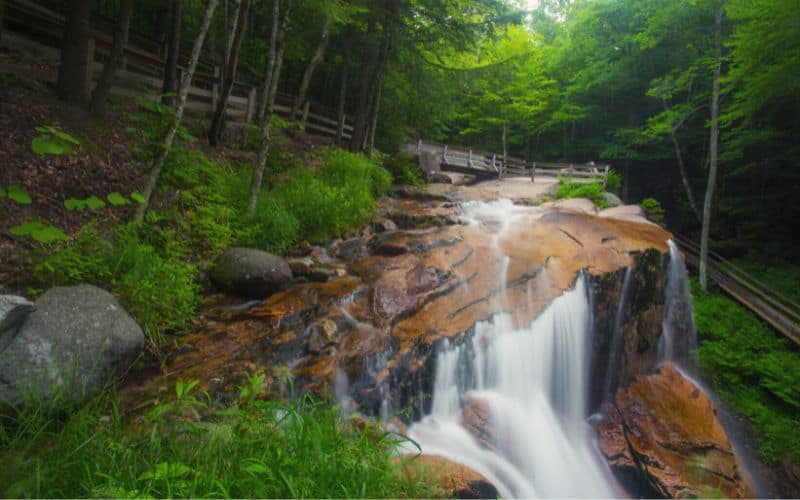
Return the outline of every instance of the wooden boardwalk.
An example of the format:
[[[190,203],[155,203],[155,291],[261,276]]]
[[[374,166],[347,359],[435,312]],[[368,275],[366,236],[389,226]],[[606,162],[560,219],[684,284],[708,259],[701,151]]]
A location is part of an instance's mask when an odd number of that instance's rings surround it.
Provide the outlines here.
[[[769,324],[777,331],[800,347],[800,305],[786,297],[773,290],[767,285],[715,252],[710,251],[708,261],[708,277],[718,285],[722,290]],[[700,250],[699,245],[688,239],[679,235],[675,235],[675,242],[684,253],[687,264],[695,269],[699,268],[699,258]]]
[[[450,145],[429,141],[420,140],[415,143],[408,144],[402,149],[416,154],[427,153],[435,156],[442,170],[472,175],[479,179],[488,179],[510,177],[530,177],[533,182],[537,176],[544,176],[564,178],[572,182],[583,183],[600,182],[605,188],[610,165],[554,163],[550,162],[529,162],[523,159]]]

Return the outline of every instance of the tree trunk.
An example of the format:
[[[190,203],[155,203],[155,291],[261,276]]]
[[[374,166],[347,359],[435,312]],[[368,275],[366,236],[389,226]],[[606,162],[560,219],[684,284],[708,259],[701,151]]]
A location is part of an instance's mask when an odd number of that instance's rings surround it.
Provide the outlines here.
[[[694,197],[688,177],[676,133],[676,132],[673,128],[670,132],[670,136],[674,147],[679,170],[690,207],[698,221],[702,219]]]
[[[385,82],[386,69],[384,65],[378,77],[378,81],[375,95],[371,111],[371,116],[369,128],[369,139],[366,148],[367,152],[371,154],[373,152],[376,132],[381,100],[383,86]]]
[[[314,54],[308,64],[303,75],[297,96],[294,101],[290,116],[290,120],[296,120],[298,111],[305,102],[308,89],[314,72],[324,56],[330,37],[330,32],[332,24],[332,19],[330,15],[326,14],[323,24],[320,41]]]
[[[93,61],[88,61],[88,47],[90,31],[91,0],[70,0],[62,45],[57,86],[59,98],[80,106],[85,106],[88,100],[89,76],[89,70]]]
[[[169,105],[175,105],[175,95],[178,89],[178,62],[180,50],[180,46],[182,19],[182,4],[183,0],[173,0],[172,7],[172,23],[170,27],[168,48],[164,71],[164,77],[162,91],[162,103]]]
[[[272,27],[271,31],[267,65],[265,77],[261,93],[262,97],[259,105],[259,109],[257,119],[259,123],[263,124],[265,119],[272,79],[275,68],[277,53],[278,34],[280,27],[280,0],[273,0],[273,12]]]
[[[211,125],[208,137],[210,144],[215,147],[220,139],[223,131],[227,104],[232,91],[235,80],[239,56],[243,38],[246,30],[251,0],[244,0],[237,12],[237,23],[235,27],[236,31],[230,48],[230,52],[227,58],[229,63],[224,73],[227,75]]]
[[[707,291],[707,263],[709,242],[712,202],[716,179],[718,163],[719,129],[719,107],[720,79],[722,60],[722,24],[724,12],[724,0],[720,0],[715,17],[715,59],[713,87],[711,103],[711,128],[709,146],[709,166],[707,188],[704,203],[701,237],[701,245],[699,269],[699,277],[701,288]]]
[[[286,0],[285,8],[279,24],[277,35],[273,33],[272,39],[277,41],[280,45],[275,52],[274,56],[276,60],[272,62],[275,70],[269,79],[269,86],[267,90],[266,107],[266,115],[262,123],[261,142],[256,164],[253,173],[247,207],[247,213],[250,217],[254,214],[259,196],[268,154],[271,144],[271,125],[275,100],[282,67],[282,61],[284,49],[283,44],[292,0]]]
[[[0,40],[2,40],[3,32],[4,15],[5,7],[5,0],[0,0]]]
[[[138,222],[142,222],[166,160],[170,152],[178,127],[181,122],[185,107],[189,90],[205,39],[215,10],[220,0],[209,0],[196,38],[190,56],[189,65],[183,77],[178,96],[177,108],[158,155],[148,177],[142,195],[145,201],[139,205],[135,213],[134,220]]]
[[[120,7],[120,11],[115,30],[110,57],[106,62],[97,85],[93,93],[90,105],[90,109],[93,114],[98,117],[102,117],[105,112],[105,107],[108,94],[114,83],[115,75],[117,70],[121,64],[125,47],[127,46],[130,22],[133,10],[134,0],[122,0]]]
[[[370,77],[373,72],[378,60],[380,50],[380,46],[373,46],[369,51],[367,61],[363,64],[359,81],[359,92],[350,147],[351,151],[360,151],[364,141],[365,130],[367,126],[368,110],[370,91]],[[374,13],[370,20],[367,36],[368,38],[375,34],[377,20]]]
[[[344,132],[345,120],[348,116],[344,114],[347,103],[347,77],[350,72],[350,52],[348,50],[342,59],[342,75],[339,84],[339,108],[337,112],[338,123],[336,127],[336,144],[341,147],[344,137]]]

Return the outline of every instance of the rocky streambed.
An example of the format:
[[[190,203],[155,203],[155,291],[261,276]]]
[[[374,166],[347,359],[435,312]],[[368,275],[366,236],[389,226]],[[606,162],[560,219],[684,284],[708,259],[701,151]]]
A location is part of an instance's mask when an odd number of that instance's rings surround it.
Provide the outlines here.
[[[208,296],[191,334],[182,337],[163,371],[136,375],[122,390],[123,404],[133,411],[169,395],[176,380],[197,379],[218,405],[232,402],[244,374],[265,371],[267,390],[276,396],[309,391],[334,397],[345,407],[369,416],[380,416],[400,430],[432,414],[440,353],[461,345],[476,345],[476,328],[503,315],[508,331],[524,331],[537,321],[555,300],[580,286],[588,305],[584,362],[587,372],[580,416],[582,426],[591,413],[602,415],[587,434],[587,447],[614,495],[704,496],[718,492],[727,496],[752,496],[752,490],[740,468],[709,400],[677,366],[686,365],[690,338],[685,297],[668,294],[670,275],[669,233],[645,220],[636,207],[620,207],[599,211],[585,199],[531,206],[507,200],[464,201],[476,194],[449,186],[446,193],[404,189],[382,202],[378,217],[359,234],[312,248],[288,261],[293,276],[282,290],[267,297],[239,297],[224,294]],[[484,402],[470,391],[478,386],[465,381],[475,375],[461,374],[454,385],[461,407],[459,424],[478,448],[495,454],[503,447],[497,407]],[[480,482],[469,473],[475,491],[487,492],[490,475],[479,469]],[[449,459],[462,465],[442,467],[465,477],[464,466],[471,462]],[[668,331],[672,355],[664,357],[664,331]],[[491,484],[507,495],[525,491]],[[522,470],[512,457],[505,457],[515,471]],[[678,317],[665,329],[665,314]],[[470,494],[460,479],[459,494]],[[490,345],[496,336],[479,341]]]

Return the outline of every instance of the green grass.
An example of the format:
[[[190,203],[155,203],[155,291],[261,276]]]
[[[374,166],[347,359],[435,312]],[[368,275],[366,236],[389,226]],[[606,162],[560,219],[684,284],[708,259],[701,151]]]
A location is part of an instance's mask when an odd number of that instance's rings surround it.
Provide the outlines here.
[[[261,401],[252,390],[244,389],[237,405],[223,409],[212,409],[203,396],[195,396],[192,383],[178,383],[176,402],[159,406],[148,414],[145,423],[134,428],[125,426],[125,420],[110,396],[99,398],[59,419],[35,407],[0,420],[0,497],[84,498],[89,497],[139,498],[144,497],[300,498],[345,497],[432,497],[440,494],[431,481],[405,478],[390,459],[403,438],[370,425],[361,427],[342,423],[334,406],[308,397],[292,402]],[[255,389],[265,380],[257,374],[248,381]]]
[[[608,203],[603,196],[604,189],[601,183],[572,183],[565,179],[561,179],[560,183],[556,191],[555,195],[557,199],[586,198],[590,199],[598,208],[608,208]]]
[[[710,375],[717,393],[743,415],[747,417],[758,431],[761,439],[760,456],[769,463],[778,463],[786,454],[795,463],[800,462],[800,403],[800,355],[789,347],[788,341],[779,336],[747,310],[730,299],[714,291],[702,293],[695,282],[693,286],[695,320],[700,334],[699,359],[701,367]]]

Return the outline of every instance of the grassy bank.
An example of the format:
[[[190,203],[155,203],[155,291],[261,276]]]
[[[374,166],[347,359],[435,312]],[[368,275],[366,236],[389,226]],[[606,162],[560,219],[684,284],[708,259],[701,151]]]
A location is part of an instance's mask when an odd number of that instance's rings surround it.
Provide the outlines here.
[[[788,341],[779,336],[746,309],[717,291],[702,292],[695,281],[693,287],[695,319],[700,336],[699,359],[701,367],[710,375],[716,392],[739,412],[748,418],[759,432],[761,440],[759,454],[768,463],[777,463],[787,454],[794,463],[800,462],[800,434],[796,433],[800,425],[800,355],[788,345]]]
[[[144,497],[303,498],[340,497],[432,497],[440,494],[431,480],[405,477],[390,459],[403,438],[369,425],[359,427],[342,423],[335,406],[308,398],[291,402],[264,401],[256,397],[264,377],[255,374],[242,388],[238,403],[226,409],[212,408],[203,395],[193,393],[194,383],[178,383],[175,402],[154,408],[139,425],[129,427],[108,394],[57,419],[38,408],[0,417],[0,496],[59,498],[94,497],[137,498]]]

